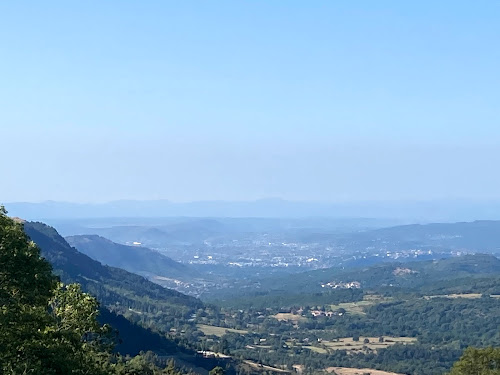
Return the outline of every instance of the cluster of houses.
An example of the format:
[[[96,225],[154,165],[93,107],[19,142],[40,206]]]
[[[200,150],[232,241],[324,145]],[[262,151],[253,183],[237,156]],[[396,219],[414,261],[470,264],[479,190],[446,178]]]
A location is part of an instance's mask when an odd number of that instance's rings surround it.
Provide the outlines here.
[[[321,284],[322,288],[328,287],[334,289],[357,289],[361,288],[361,283],[357,281],[352,281],[350,282],[329,282],[325,284]]]
[[[310,313],[315,317],[323,316],[330,317],[337,316],[341,316],[344,314],[341,312],[326,311],[318,310],[314,310]]]

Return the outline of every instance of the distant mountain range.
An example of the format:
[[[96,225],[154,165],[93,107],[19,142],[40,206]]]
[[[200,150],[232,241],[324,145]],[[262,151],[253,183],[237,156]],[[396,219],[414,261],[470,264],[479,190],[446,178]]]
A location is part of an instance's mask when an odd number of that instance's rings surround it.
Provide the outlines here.
[[[389,227],[348,233],[341,235],[335,233],[307,234],[300,239],[305,242],[318,240],[332,242],[354,249],[361,249],[372,248],[378,251],[394,252],[399,250],[420,249],[435,251],[478,252],[500,254],[500,220],[481,220],[470,222],[417,224]]]
[[[492,253],[500,254],[500,221],[486,220],[480,220],[471,222],[445,223],[435,223],[423,225],[416,224],[399,226],[388,228],[384,228],[357,234],[359,240],[384,242],[389,243],[397,243],[408,248],[415,245],[422,247],[433,248],[444,248],[453,249],[458,251],[463,250]]]
[[[82,234],[95,234],[120,243],[130,243],[136,241],[153,248],[161,248],[167,245],[200,245],[207,239],[229,237],[243,233],[285,233],[288,241],[296,241],[302,243],[324,243],[353,251],[371,249],[373,253],[388,252],[416,249],[437,252],[489,253],[500,254],[500,220],[484,220],[469,222],[418,224],[403,225],[372,229],[368,221],[358,225],[344,223],[342,228],[333,220],[324,219],[321,223],[316,222],[269,219],[211,219],[181,218],[177,221],[167,222],[153,222],[145,221],[141,224],[139,218],[128,225],[120,225],[123,221],[115,222],[103,219],[83,221],[66,221],[58,222],[58,227],[69,235]]]
[[[9,203],[4,203],[10,215],[24,218],[28,220],[93,218],[106,217],[166,217],[177,216],[200,217],[251,217],[274,218],[323,217],[336,218],[367,218],[404,220],[405,222],[458,221],[468,221],[482,219],[500,219],[500,202],[455,200],[417,201],[361,202],[341,203],[309,202],[288,201],[280,199],[264,199],[255,201],[203,201],[183,203],[176,203],[165,200],[151,200],[147,201],[125,200],[93,204],[85,204],[49,201],[38,203],[17,202]]]

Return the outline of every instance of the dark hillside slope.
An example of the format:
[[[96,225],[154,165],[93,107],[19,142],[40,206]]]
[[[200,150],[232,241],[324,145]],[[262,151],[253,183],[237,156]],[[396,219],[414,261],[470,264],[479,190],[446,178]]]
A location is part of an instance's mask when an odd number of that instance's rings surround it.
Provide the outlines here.
[[[188,351],[184,348],[179,346],[173,341],[158,333],[140,326],[130,321],[121,315],[119,315],[105,308],[100,308],[98,320],[102,324],[109,324],[114,330],[118,332],[118,339],[115,347],[115,351],[122,354],[127,354],[133,356],[138,354],[142,351],[152,351],[160,355],[166,355],[180,352],[181,351]]]
[[[40,247],[42,255],[52,264],[55,273],[66,283],[76,282],[81,284],[83,290],[97,297],[101,305],[100,323],[107,323],[119,331],[119,337],[122,341],[116,349],[123,354],[136,354],[140,351],[152,350],[166,358],[172,358],[179,364],[196,373],[206,374],[216,366],[227,366],[227,375],[235,374],[234,363],[212,358],[204,358],[199,356],[190,348],[189,337],[171,339],[162,332],[167,332],[174,327],[194,331],[195,323],[190,321],[192,314],[205,307],[200,300],[160,286],[140,276],[118,268],[105,266],[73,248],[51,227],[39,222],[26,222],[23,227],[28,236]]]
[[[184,280],[200,276],[198,272],[156,251],[143,247],[122,245],[111,241],[103,237],[96,235],[78,235],[66,237],[66,241],[81,252],[98,261],[103,264],[124,269],[130,272],[137,273],[145,276],[151,274],[166,277]]]
[[[24,226],[25,231],[28,235],[42,250],[42,254],[53,266],[55,271],[61,278],[63,282],[79,282],[84,290],[96,296],[102,305],[122,314],[128,313],[130,310],[151,311],[161,310],[163,314],[168,315],[171,321],[191,314],[194,310],[203,306],[202,302],[197,299],[163,287],[149,281],[143,277],[118,268],[105,266],[73,248],[59,235],[55,229],[42,223],[34,222],[27,222]]]

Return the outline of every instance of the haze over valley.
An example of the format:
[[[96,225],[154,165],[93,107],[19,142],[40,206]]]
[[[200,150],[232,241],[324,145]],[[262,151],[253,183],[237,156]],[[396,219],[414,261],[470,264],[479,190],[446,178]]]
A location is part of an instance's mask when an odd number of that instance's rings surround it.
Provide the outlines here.
[[[463,348],[472,345],[500,345],[500,337],[496,331],[500,306],[500,221],[486,221],[385,226],[375,220],[297,219],[183,218],[139,218],[59,219],[65,239],[53,228],[39,222],[24,222],[24,229],[29,237],[40,246],[43,256],[53,264],[54,270],[64,282],[77,282],[101,302],[103,321],[119,327],[122,340],[116,350],[135,356],[140,350],[149,350],[165,360],[169,357],[191,371],[205,373],[213,366],[220,365],[230,372],[270,371],[274,373],[323,372],[334,364],[339,372],[357,368],[371,368],[402,373],[432,374],[446,370],[458,359]],[[401,325],[401,313],[413,317]],[[483,316],[479,327],[474,317],[479,313]],[[438,363],[428,360],[437,354],[441,359]],[[142,338],[134,343],[130,335],[138,335]],[[404,352],[411,353],[413,360],[407,361]],[[145,327],[152,327],[152,331],[140,332]],[[463,310],[459,316],[452,313]]]
[[[500,375],[500,173],[500,1],[299,1],[116,1],[46,1],[40,2],[0,2],[0,260],[0,375]]]

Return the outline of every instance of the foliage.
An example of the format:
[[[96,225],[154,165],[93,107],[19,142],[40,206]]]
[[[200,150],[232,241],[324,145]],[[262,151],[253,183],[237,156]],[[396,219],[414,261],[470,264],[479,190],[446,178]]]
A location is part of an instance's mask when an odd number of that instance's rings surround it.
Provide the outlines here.
[[[471,348],[466,349],[460,360],[455,363],[449,374],[450,375],[496,375],[500,374],[500,348],[488,348],[480,349],[471,347]]]
[[[209,373],[209,375],[224,375],[224,373],[225,373],[223,368],[219,366],[214,367]]]
[[[163,370],[143,356],[129,359],[111,355],[113,340],[110,327],[106,325],[101,326],[97,320],[99,310],[97,300],[88,294],[83,292],[78,284],[64,285],[58,282],[49,263],[40,256],[40,250],[25,234],[21,223],[9,218],[4,208],[0,206],[0,299],[1,303],[0,324],[0,369],[3,374],[91,374],[95,375],[128,374],[178,374],[172,363]]]
[[[148,326],[154,316],[155,327],[167,332],[172,328],[179,328],[179,320],[186,320],[199,307],[204,306],[199,300],[165,288],[148,280],[143,277],[118,268],[105,266],[73,248],[52,228],[42,223],[27,222],[24,227],[27,234],[41,248],[42,254],[53,266],[56,272],[65,283],[80,283],[84,291],[96,297],[102,305],[112,310]]]
[[[500,346],[500,299],[490,298],[488,294],[498,294],[498,264],[487,256],[473,256],[435,262],[383,265],[356,270],[321,270],[290,278],[286,287],[278,285],[260,292],[242,292],[238,299],[222,301],[219,307],[204,304],[197,300],[158,286],[141,277],[116,268],[104,266],[72,248],[51,228],[39,223],[26,223],[25,228],[31,238],[35,240],[64,282],[77,282],[82,285],[57,286],[53,275],[46,279],[47,288],[41,289],[43,283],[26,282],[26,301],[41,300],[39,307],[26,316],[31,325],[26,325],[26,337],[32,334],[38,323],[43,327],[44,339],[58,337],[60,341],[53,345],[54,350],[69,358],[68,365],[73,369],[85,366],[96,366],[92,373],[129,374],[175,374],[177,370],[165,360],[183,349],[186,357],[192,354],[184,346],[226,354],[235,359],[249,359],[257,363],[290,370],[297,364],[305,366],[305,373],[321,370],[333,365],[349,367],[368,368],[418,375],[438,374],[448,371],[467,346]],[[140,349],[153,350],[161,356],[148,352],[133,357],[111,354],[112,337],[110,328],[96,324],[97,308],[95,300],[81,290],[96,296],[106,309],[102,308],[101,322],[109,322],[126,337],[124,345],[118,346],[121,353],[137,353]],[[23,268],[24,259],[15,267],[2,267],[1,299],[5,310],[21,296],[15,293],[20,287],[7,283],[16,269],[26,277],[32,277],[27,267]],[[357,337],[363,343],[365,337],[372,337],[362,350],[334,349],[324,344],[342,337]],[[343,281],[360,280],[365,289],[317,289],[322,281]],[[467,350],[461,362],[453,367],[451,375],[469,374],[465,363],[482,363],[478,356],[469,355]],[[392,342],[393,346],[375,348],[378,338],[390,342],[391,336],[411,337],[415,340],[406,345]],[[483,298],[469,299],[442,296],[449,293],[483,293]],[[198,330],[199,325],[216,326],[222,333],[218,336]],[[212,362],[210,366],[202,365],[207,371],[217,366],[231,373],[228,362]],[[394,275],[394,266],[406,267],[416,271],[401,275]],[[339,302],[359,305],[359,311],[354,312]],[[42,266],[36,277],[43,281],[44,274]],[[485,367],[478,375],[493,374]],[[2,262],[13,261],[2,253]],[[319,316],[313,316],[314,309],[324,313]],[[31,248],[35,258],[39,260],[39,253]],[[288,320],[277,320],[278,312]],[[265,279],[263,284],[278,284]],[[2,233],[9,233],[5,224]],[[10,243],[19,245],[12,237]]]
[[[8,374],[29,373],[61,374],[72,373],[78,374],[91,373],[96,374],[107,373],[102,367],[100,361],[107,352],[101,350],[101,337],[106,334],[106,327],[100,327],[96,321],[97,301],[81,291],[78,285],[62,287],[52,273],[50,263],[40,258],[40,249],[24,234],[21,224],[7,217],[5,210],[0,209],[0,276],[2,309],[0,317],[0,365],[3,372]]]

